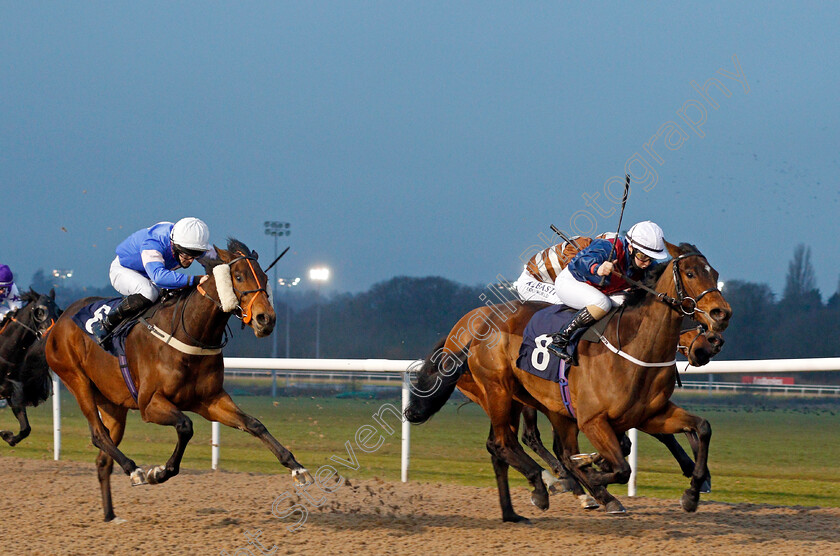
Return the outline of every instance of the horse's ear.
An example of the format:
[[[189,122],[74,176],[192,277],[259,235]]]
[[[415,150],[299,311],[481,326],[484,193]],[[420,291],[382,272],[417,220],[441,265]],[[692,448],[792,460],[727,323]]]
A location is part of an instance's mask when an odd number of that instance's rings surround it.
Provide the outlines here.
[[[259,259],[259,255],[258,255],[257,251],[253,250],[251,253],[253,257],[257,260]]]
[[[52,288],[49,293],[49,296],[54,302],[55,298],[55,290],[56,289]]]
[[[674,258],[678,257],[681,253],[681,251],[678,246],[677,246],[666,241],[665,240],[665,244],[668,251],[672,258]]]

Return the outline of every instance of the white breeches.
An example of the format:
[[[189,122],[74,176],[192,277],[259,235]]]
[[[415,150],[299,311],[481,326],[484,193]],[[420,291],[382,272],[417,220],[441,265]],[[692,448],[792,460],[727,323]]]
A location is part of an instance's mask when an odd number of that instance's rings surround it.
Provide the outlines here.
[[[110,267],[109,277],[112,285],[120,294],[126,296],[138,293],[150,301],[156,301],[160,294],[160,289],[153,284],[151,280],[142,274],[134,270],[122,266],[119,261],[119,257],[116,257]]]
[[[626,294],[622,292],[608,296],[586,282],[578,281],[566,267],[561,271],[555,283],[556,296],[560,302],[575,309],[581,309],[588,306],[596,306],[600,308],[606,313],[614,307],[623,304],[626,298]]]
[[[527,270],[523,270],[522,275],[513,283],[521,300],[528,301],[544,302],[554,304],[560,304],[561,302],[557,295],[555,286],[553,284],[542,282],[530,275]]]

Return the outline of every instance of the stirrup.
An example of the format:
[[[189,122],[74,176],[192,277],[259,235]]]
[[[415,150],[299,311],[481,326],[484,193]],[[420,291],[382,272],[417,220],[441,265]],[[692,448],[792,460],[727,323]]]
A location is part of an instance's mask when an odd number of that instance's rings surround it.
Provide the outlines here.
[[[572,361],[572,357],[562,348],[554,344],[548,344],[545,348],[561,359],[567,362],[567,363]]]
[[[92,323],[91,326],[92,333],[94,337],[99,345],[103,345],[106,340],[111,336],[111,332],[106,329],[101,321],[97,320]]]

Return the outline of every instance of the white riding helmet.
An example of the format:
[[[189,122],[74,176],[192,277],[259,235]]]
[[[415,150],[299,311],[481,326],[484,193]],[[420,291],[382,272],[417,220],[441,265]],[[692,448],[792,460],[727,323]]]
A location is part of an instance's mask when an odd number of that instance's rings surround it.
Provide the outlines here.
[[[661,227],[650,221],[644,221],[638,223],[631,227],[626,236],[631,245],[643,253],[655,259],[666,259],[668,256]]]
[[[170,236],[172,243],[183,249],[196,252],[199,251],[204,252],[210,249],[210,234],[208,226],[200,219],[192,217],[188,217],[180,220],[174,224]]]

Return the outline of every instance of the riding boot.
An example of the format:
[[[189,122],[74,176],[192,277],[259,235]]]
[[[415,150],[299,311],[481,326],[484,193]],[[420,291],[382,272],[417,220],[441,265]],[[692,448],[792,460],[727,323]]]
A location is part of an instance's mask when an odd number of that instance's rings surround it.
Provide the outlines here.
[[[131,294],[121,300],[120,304],[110,312],[100,321],[94,321],[91,327],[95,336],[100,344],[125,320],[138,314],[153,303],[141,294]]]
[[[572,362],[572,356],[567,353],[566,349],[574,333],[580,329],[588,327],[597,320],[590,312],[588,308],[585,307],[579,311],[575,315],[571,321],[562,331],[552,334],[552,343],[548,345],[548,349],[567,362]]]

